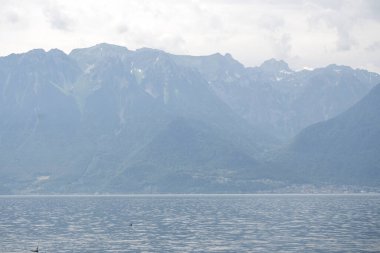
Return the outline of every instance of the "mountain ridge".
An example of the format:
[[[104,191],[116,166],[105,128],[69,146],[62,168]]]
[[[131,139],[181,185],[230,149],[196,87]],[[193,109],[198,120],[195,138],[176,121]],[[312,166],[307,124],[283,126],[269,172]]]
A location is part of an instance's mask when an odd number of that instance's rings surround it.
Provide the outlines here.
[[[311,125],[300,132],[286,148],[281,152],[275,163],[282,164],[284,170],[283,175],[289,178],[293,177],[305,183],[320,184],[343,184],[379,186],[380,182],[380,160],[378,155],[380,151],[380,84],[378,84],[361,100],[343,113],[331,119]]]
[[[262,159],[282,144],[280,140],[289,141],[293,135],[310,124],[336,116],[360,100],[380,78],[379,74],[333,65],[311,71],[292,71],[285,62],[272,59],[263,64],[265,68],[255,67],[245,67],[230,55],[190,56],[173,55],[160,50],[146,48],[132,51],[124,47],[102,43],[89,48],[75,49],[68,54],[56,49],[48,50],[33,50],[24,54],[14,54],[0,58],[0,115],[2,119],[0,126],[0,187],[1,192],[26,193],[77,193],[107,192],[112,193],[135,192],[251,192],[285,185],[286,181],[277,179],[278,168],[265,169],[268,164]]]

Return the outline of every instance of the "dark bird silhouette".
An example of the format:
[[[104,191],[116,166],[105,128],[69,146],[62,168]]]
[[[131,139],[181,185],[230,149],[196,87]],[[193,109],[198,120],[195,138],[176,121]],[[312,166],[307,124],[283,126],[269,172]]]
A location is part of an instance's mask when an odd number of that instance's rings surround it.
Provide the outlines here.
[[[39,246],[37,246],[37,247],[35,250],[31,250],[31,252],[37,252],[38,253],[39,251]]]

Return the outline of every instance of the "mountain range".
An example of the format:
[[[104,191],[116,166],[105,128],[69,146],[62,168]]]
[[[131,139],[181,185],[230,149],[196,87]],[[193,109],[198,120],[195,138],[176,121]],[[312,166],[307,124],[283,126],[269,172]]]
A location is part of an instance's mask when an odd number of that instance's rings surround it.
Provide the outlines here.
[[[47,51],[37,49],[21,54],[13,54],[0,58],[0,193],[164,193],[253,192],[278,188],[293,184],[319,184],[380,186],[379,162],[379,91],[380,75],[368,71],[333,65],[313,70],[293,71],[284,61],[272,59],[257,67],[245,67],[229,55],[191,56],[173,55],[160,50],[144,48],[133,51],[121,46],[106,44],[99,44],[89,48],[75,49],[68,55],[57,49]]]

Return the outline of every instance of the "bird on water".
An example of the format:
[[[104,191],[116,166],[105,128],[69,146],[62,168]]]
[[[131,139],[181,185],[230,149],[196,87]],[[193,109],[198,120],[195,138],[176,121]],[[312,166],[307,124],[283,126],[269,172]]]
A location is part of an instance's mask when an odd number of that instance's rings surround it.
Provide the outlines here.
[[[37,252],[38,253],[39,251],[39,246],[37,245],[36,249],[30,251],[33,252]]]

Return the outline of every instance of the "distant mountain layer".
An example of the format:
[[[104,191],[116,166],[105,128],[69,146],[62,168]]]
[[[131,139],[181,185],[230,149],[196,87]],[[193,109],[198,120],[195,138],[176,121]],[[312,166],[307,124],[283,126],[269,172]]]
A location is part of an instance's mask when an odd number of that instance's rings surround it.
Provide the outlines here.
[[[380,82],[380,76],[377,74],[344,66],[330,65],[324,68],[319,68],[312,71],[308,70],[296,71],[291,70],[285,62],[272,59],[265,62],[260,67],[246,68],[229,55],[223,56],[219,54],[209,56],[200,57],[186,56],[173,56],[177,64],[197,69],[208,82],[212,90],[240,116],[247,120],[252,125],[264,129],[278,138],[285,140],[292,137],[305,127],[317,122],[329,119],[344,111],[357,102],[375,85]]]
[[[296,182],[316,184],[339,184],[380,186],[380,84],[374,88],[362,100],[345,112],[334,118],[323,122],[317,123],[304,129],[280,155],[270,167],[282,167],[279,174],[282,179],[287,178]]]
[[[291,170],[286,177],[279,177],[283,170],[269,156],[282,156],[274,152],[283,140],[288,140],[310,124],[329,119],[345,111],[361,99],[380,79],[379,74],[333,65],[312,71],[292,71],[284,61],[271,60],[264,62],[260,67],[246,68],[229,55],[191,56],[179,56],[152,49],[142,49],[131,51],[124,47],[106,44],[100,44],[93,47],[74,50],[68,55],[57,49],[46,52],[40,49],[0,58],[0,193],[83,193],[106,192],[113,193],[136,192],[251,192],[284,186],[297,176]],[[304,139],[313,138],[306,129],[298,136],[289,152],[296,154]],[[371,143],[364,140],[359,149],[364,152]],[[377,162],[371,158],[374,153],[368,153],[368,163]],[[338,140],[344,142],[348,138],[348,134]],[[339,183],[352,182],[342,178]]]

